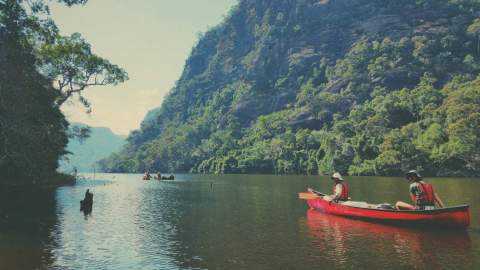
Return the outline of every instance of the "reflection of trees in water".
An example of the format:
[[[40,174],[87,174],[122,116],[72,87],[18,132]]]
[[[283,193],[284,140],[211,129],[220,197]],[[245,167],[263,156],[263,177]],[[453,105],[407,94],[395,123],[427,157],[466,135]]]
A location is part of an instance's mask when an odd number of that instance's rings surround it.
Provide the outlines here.
[[[51,252],[55,244],[51,236],[51,233],[57,223],[55,193],[55,189],[27,189],[16,187],[0,188],[0,269],[47,269],[51,265],[53,260]]]
[[[458,262],[462,262],[462,268],[467,269],[473,267],[474,261],[469,233],[465,231],[433,230],[397,227],[344,218],[326,214],[310,209],[307,213],[307,223],[312,241],[320,253],[328,254],[332,261],[336,263],[338,267],[343,268],[347,266],[357,268],[387,268],[391,269],[406,268],[431,269],[458,268]]]
[[[223,258],[224,254],[217,249],[216,243],[223,244],[226,250],[233,244],[228,237],[223,238],[225,236],[224,231],[231,229],[224,221],[230,216],[224,216],[219,220],[219,215],[225,211],[221,209],[229,208],[228,198],[225,204],[220,207],[213,205],[213,201],[210,184],[189,184],[185,183],[175,193],[177,197],[171,200],[176,203],[176,218],[170,219],[173,223],[172,226],[176,227],[176,232],[172,240],[175,244],[172,254],[178,267],[188,269],[205,269],[212,265],[224,265]],[[217,238],[222,238],[221,243],[216,241]],[[236,261],[233,255],[229,260]],[[236,193],[231,195],[236,198]],[[214,257],[213,253],[218,253]],[[220,229],[219,225],[224,227]],[[213,188],[221,188],[217,186]]]
[[[230,180],[217,182],[211,187],[210,182],[186,184],[177,192],[181,202],[175,239],[178,244],[174,253],[178,266],[183,269],[305,269],[304,263],[305,251],[299,244],[298,224],[291,214],[296,212],[299,208],[298,199],[291,194],[289,185],[278,185],[272,188],[272,182],[265,181],[266,176],[222,176]]]
[[[305,184],[301,183],[301,187],[296,187],[294,182],[277,183],[282,180],[275,177],[274,182],[252,176],[227,176],[233,179],[215,182],[212,189],[209,182],[199,183],[182,183],[176,191],[169,191],[168,200],[172,202],[176,210],[174,219],[164,215],[174,210],[162,210],[164,218],[170,220],[175,232],[171,241],[175,243],[171,253],[179,268],[186,269],[326,269],[346,268],[351,269],[410,269],[418,263],[420,269],[441,265],[454,266],[457,259],[472,262],[470,237],[468,233],[424,232],[412,229],[389,226],[325,215],[317,212],[308,212],[306,219],[295,219],[305,215],[305,207],[293,194],[292,190],[301,190]]]

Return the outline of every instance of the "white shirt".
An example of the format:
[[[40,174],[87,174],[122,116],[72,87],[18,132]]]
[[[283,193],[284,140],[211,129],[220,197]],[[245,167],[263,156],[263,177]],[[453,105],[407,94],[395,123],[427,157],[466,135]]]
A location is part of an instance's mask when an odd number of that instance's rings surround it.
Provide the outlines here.
[[[340,198],[340,195],[341,197],[343,187],[342,184],[338,183],[337,183],[335,187],[335,189],[334,193],[331,197],[334,199],[336,199]]]

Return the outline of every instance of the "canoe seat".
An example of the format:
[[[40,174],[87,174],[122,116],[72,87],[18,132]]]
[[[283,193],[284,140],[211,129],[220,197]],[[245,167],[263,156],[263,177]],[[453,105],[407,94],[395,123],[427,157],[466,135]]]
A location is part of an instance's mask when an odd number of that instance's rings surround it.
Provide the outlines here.
[[[365,208],[371,208],[371,205],[366,202],[358,201],[344,201],[346,202],[341,202],[342,205],[354,207]]]
[[[388,203],[382,203],[377,205],[376,204],[375,209],[378,209],[393,210],[395,210],[395,207],[392,205]]]

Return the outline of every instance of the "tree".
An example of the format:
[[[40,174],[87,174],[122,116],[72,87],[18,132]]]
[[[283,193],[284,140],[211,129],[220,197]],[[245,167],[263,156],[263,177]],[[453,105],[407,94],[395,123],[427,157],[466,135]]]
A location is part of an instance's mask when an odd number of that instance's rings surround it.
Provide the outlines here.
[[[471,25],[468,26],[467,31],[468,34],[472,35],[477,37],[477,55],[480,55],[480,18],[476,18]]]
[[[80,102],[88,109],[90,109],[90,103],[81,94],[82,91],[91,86],[108,85],[112,84],[115,85],[128,79],[128,75],[123,69],[92,53],[90,45],[82,38],[80,34],[76,33],[68,37],[57,36],[52,44],[48,43],[41,44],[37,52],[39,60],[39,67],[43,74],[54,81],[55,88],[59,91],[60,95],[56,102],[57,106],[60,106],[75,94],[78,94]]]
[[[466,174],[477,174],[480,169],[480,133],[479,129],[480,125],[480,80],[478,79],[471,82],[469,82],[452,89],[447,87],[445,90],[448,95],[440,109],[445,113],[446,134],[448,135],[448,141],[442,149],[450,160],[458,160],[462,162],[463,167],[466,171],[459,173]]]
[[[60,36],[56,26],[49,16],[47,1],[35,0],[0,0],[0,179],[15,181],[23,179],[29,181],[46,180],[56,172],[59,157],[66,154],[65,148],[69,137],[79,137],[84,138],[89,135],[87,129],[72,129],[69,133],[68,124],[59,107],[74,94],[79,94],[82,102],[88,107],[88,101],[81,97],[81,91],[92,85],[116,84],[127,79],[126,71],[91,53],[89,44],[77,34],[67,37]],[[76,4],[85,4],[88,0],[56,0],[70,6]]]
[[[129,79],[128,75],[123,69],[92,53],[90,44],[82,38],[79,33],[75,33],[70,36],[61,36],[58,29],[53,20],[49,17],[50,13],[47,1],[39,0],[6,0],[3,5],[3,9],[16,10],[16,18],[20,32],[27,38],[27,42],[33,47],[36,58],[35,64],[40,72],[54,83],[54,87],[59,91],[59,95],[55,103],[59,107],[63,104],[75,94],[77,94],[81,103],[87,108],[87,112],[90,112],[90,103],[81,94],[87,87],[103,85],[115,85]],[[63,3],[69,6],[86,4],[89,0],[57,0],[57,2]]]
[[[375,164],[380,172],[387,175],[399,175],[413,168],[428,172],[428,167],[431,163],[426,153],[417,148],[413,141],[418,136],[421,130],[417,124],[408,124],[399,129],[393,129],[387,135],[386,133],[384,141],[380,146],[381,154],[375,159]]]
[[[22,23],[23,9],[15,1],[0,3],[0,11],[2,16],[0,20],[0,178],[3,182],[8,181],[13,182],[46,180],[56,171],[59,157],[65,153],[64,149],[68,141],[66,134],[68,124],[58,107],[54,106],[54,101],[57,97],[57,93],[48,79],[41,75],[35,68],[35,58],[32,47],[27,41]]]

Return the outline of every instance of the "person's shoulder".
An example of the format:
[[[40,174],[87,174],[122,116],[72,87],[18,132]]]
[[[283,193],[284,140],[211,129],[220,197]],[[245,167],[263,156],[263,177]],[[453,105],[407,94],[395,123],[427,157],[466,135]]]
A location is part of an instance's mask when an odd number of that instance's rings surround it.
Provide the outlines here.
[[[419,185],[419,183],[418,182],[414,182],[410,184],[410,189],[413,189],[418,187]]]

